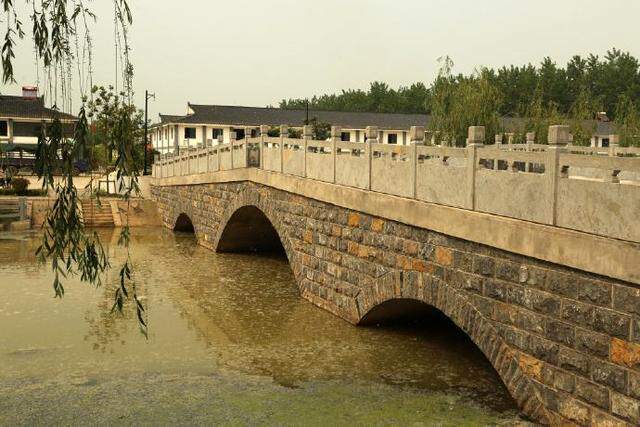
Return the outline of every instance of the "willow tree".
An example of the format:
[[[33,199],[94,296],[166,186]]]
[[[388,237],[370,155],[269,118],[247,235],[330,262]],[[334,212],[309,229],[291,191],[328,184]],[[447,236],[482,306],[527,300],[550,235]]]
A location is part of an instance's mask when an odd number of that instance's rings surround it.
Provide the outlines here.
[[[552,102],[544,102],[542,90],[539,86],[535,91],[529,103],[525,108],[525,115],[524,132],[534,132],[536,136],[536,143],[541,144],[548,144],[548,130],[549,126],[558,124],[564,122],[564,118],[559,111],[556,103]]]
[[[640,105],[635,105],[631,98],[626,95],[621,95],[616,108],[616,112],[615,125],[616,131],[620,136],[620,145],[625,146],[631,146],[640,147]]]
[[[42,243],[36,253],[41,262],[49,262],[54,273],[53,286],[56,297],[62,298],[65,291],[63,281],[70,275],[78,275],[82,281],[95,286],[100,285],[103,274],[111,265],[97,233],[85,230],[79,209],[79,196],[73,180],[73,162],[85,150],[90,137],[87,108],[92,82],[92,49],[91,26],[97,18],[83,0],[23,0],[19,6],[15,0],[1,0],[4,13],[5,34],[1,54],[3,84],[15,82],[14,73],[15,48],[17,43],[26,37],[25,22],[30,21],[36,68],[44,81],[45,89],[55,111],[71,113],[76,86],[83,101],[77,112],[78,121],[71,139],[64,133],[61,119],[54,115],[52,122],[42,127],[38,141],[36,160],[36,171],[45,189],[55,191],[55,201],[47,213],[43,228]],[[139,191],[137,178],[138,172],[133,155],[137,141],[131,131],[134,125],[130,114],[122,114],[112,123],[110,147],[117,154],[115,165],[118,188],[126,200]],[[128,30],[133,18],[126,0],[111,0],[114,8],[114,32],[116,81],[120,80],[128,102],[131,105],[133,68],[129,60]],[[113,310],[123,311],[127,298],[132,298],[142,332],[146,334],[145,312],[132,277],[131,259],[128,255],[121,268],[115,292]],[[119,242],[129,255],[129,228],[128,224],[121,230]],[[61,170],[61,176],[57,183],[54,179],[54,170]]]
[[[570,130],[573,136],[573,143],[576,145],[586,146],[590,145],[592,136],[595,134],[597,126],[594,120],[595,113],[601,110],[600,105],[588,89],[583,88],[578,94],[568,113],[567,121],[570,126]]]
[[[502,128],[500,122],[499,111],[502,100],[500,92],[492,82],[486,69],[477,70],[471,77],[453,76],[451,72],[454,64],[449,57],[438,59],[442,64],[437,77],[432,87],[432,95],[431,99],[432,115],[429,127],[438,142],[451,145],[464,146],[469,126],[481,125],[485,126],[487,135],[492,135],[500,132]]]

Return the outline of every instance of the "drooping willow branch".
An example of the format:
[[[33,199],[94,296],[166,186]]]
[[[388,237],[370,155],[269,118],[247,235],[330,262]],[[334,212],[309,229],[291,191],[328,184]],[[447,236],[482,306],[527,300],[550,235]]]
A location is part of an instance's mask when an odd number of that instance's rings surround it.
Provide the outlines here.
[[[54,275],[53,286],[56,297],[61,298],[65,292],[64,279],[71,275],[78,275],[82,281],[98,287],[101,283],[101,276],[111,265],[97,233],[85,229],[79,206],[79,195],[74,183],[74,161],[84,152],[91,139],[87,107],[86,85],[83,77],[85,52],[89,57],[88,72],[91,76],[91,41],[89,23],[97,18],[84,4],[83,0],[23,0],[25,4],[31,3],[30,19],[32,26],[31,34],[39,68],[43,69],[49,96],[54,110],[59,112],[50,123],[43,123],[38,141],[35,170],[45,189],[55,191],[55,200],[48,212],[43,227],[42,243],[37,252],[38,258],[44,262],[49,261]],[[106,150],[117,153],[115,162],[118,190],[129,205],[131,196],[139,194],[138,173],[135,156],[135,147],[140,144],[139,132],[135,132],[136,123],[135,110],[131,105],[133,68],[129,60],[128,28],[132,23],[132,15],[127,0],[113,0],[117,56],[122,55],[122,70],[115,70],[122,73],[128,108],[119,108],[107,132]],[[26,37],[15,0],[0,0],[5,16],[0,18],[6,25],[0,57],[3,83],[14,83],[15,46],[18,40]],[[120,271],[113,309],[122,312],[127,298],[132,296],[141,330],[146,335],[145,309],[140,301],[132,275],[132,267],[129,244],[130,232],[128,222],[121,232],[118,244],[126,249],[127,257]],[[73,94],[71,72],[74,63],[78,69],[78,84],[83,101],[77,114],[78,120],[72,132],[69,128],[69,123],[62,111],[71,109]],[[83,41],[81,59],[78,34]],[[55,179],[58,172],[60,177],[57,183]],[[92,113],[97,113],[94,104]]]

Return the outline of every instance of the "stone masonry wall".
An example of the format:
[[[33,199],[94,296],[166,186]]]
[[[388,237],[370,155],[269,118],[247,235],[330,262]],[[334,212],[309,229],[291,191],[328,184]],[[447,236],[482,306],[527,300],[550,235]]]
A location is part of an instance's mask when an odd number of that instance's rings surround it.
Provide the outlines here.
[[[356,325],[373,308],[386,301],[399,298],[420,300],[439,309],[465,331],[488,358],[523,411],[540,422],[553,425],[640,425],[640,291],[638,287],[528,258],[426,230],[374,217],[256,184],[236,183],[151,188],[164,224],[172,229],[179,214],[184,213],[192,220],[199,243],[215,251],[227,223],[235,211],[244,206],[256,206],[267,216],[280,236],[303,297]]]

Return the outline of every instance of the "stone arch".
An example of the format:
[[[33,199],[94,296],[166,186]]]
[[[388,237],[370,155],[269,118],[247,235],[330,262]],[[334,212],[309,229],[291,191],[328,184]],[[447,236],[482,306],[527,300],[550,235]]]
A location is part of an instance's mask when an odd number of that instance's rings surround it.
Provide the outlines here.
[[[387,306],[385,315],[407,314],[402,312],[403,306],[412,311],[421,310],[420,304],[435,308],[467,335],[486,357],[497,373],[509,392],[523,412],[537,421],[546,425],[552,423],[553,417],[546,409],[535,385],[521,366],[518,354],[504,340],[488,319],[479,312],[463,294],[443,282],[431,283],[420,283],[415,287],[403,286],[405,274],[397,272],[395,280],[386,280],[371,287],[365,294],[358,297],[359,315],[358,325],[370,324],[372,315],[382,307]]]
[[[251,252],[284,253],[284,248],[282,244],[278,233],[271,222],[259,208],[253,205],[247,205],[236,210],[226,222],[216,246],[216,251],[221,252]]]
[[[173,231],[186,232],[195,233],[195,227],[193,222],[189,216],[185,213],[180,213],[174,221]]]
[[[238,219],[239,216],[244,215],[260,218],[261,223],[264,227],[268,223],[275,233],[288,260],[296,279],[296,283],[300,286],[299,274],[300,270],[294,250],[285,225],[280,221],[279,216],[272,204],[265,202],[261,197],[259,193],[251,188],[247,188],[238,193],[229,203],[219,221],[217,229],[213,237],[211,247],[217,251],[225,251],[225,241],[223,238],[232,219]]]

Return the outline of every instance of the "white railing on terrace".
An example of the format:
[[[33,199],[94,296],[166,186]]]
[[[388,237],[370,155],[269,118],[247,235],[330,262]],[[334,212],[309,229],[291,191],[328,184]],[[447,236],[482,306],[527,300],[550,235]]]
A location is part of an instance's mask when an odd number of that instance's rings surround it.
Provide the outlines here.
[[[157,158],[153,170],[154,177],[161,179],[250,167],[417,200],[556,226],[640,243],[640,149],[575,147],[568,145],[569,129],[565,126],[552,126],[549,130],[549,145],[527,144],[484,145],[484,127],[471,127],[466,147],[460,148],[423,145],[424,129],[417,127],[410,129],[411,145],[391,145],[377,143],[377,127],[367,127],[367,143],[340,142],[341,129],[333,126],[331,139],[326,141],[312,140],[310,127],[305,127],[302,139],[290,139],[283,125],[281,137],[269,137],[265,126],[260,137],[240,140],[201,149],[191,148],[174,155],[162,155]]]

